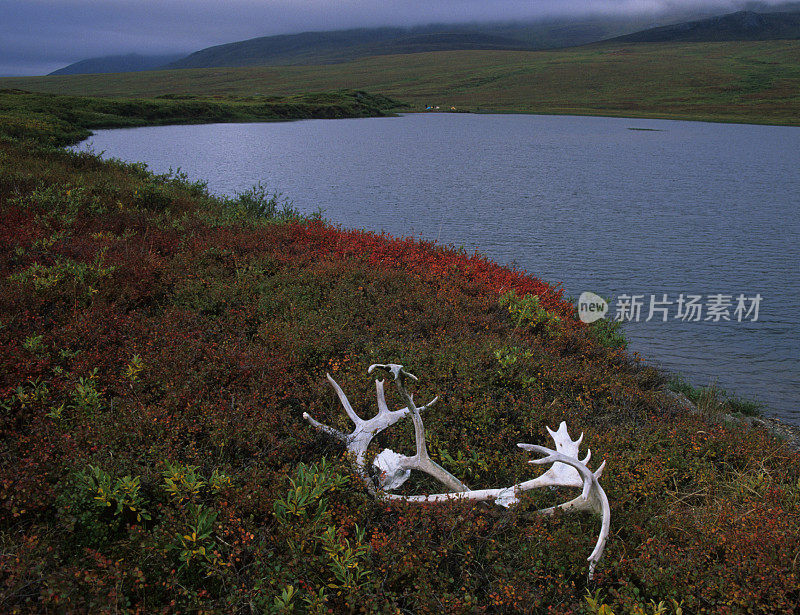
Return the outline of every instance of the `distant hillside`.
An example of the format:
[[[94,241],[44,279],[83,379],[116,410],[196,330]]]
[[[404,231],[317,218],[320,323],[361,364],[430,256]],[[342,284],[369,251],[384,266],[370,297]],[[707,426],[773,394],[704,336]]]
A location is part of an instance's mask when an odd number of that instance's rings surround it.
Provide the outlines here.
[[[266,36],[204,48],[189,55],[154,56],[138,54],[118,55],[86,59],[54,71],[50,75],[135,72],[171,68],[191,68],[310,65],[334,64],[372,56],[405,54],[438,51],[483,50],[538,50],[564,48],[608,40],[632,42],[685,42],[792,39],[800,38],[798,20],[800,1],[771,5],[756,0],[743,5],[749,10],[719,17],[710,17],[709,9],[699,6],[670,10],[664,13],[623,17],[565,17],[526,22],[479,22],[456,24],[434,24],[409,28],[397,27],[369,28]]]
[[[147,56],[136,54],[129,54],[125,55],[116,55],[86,59],[69,65],[53,72],[49,75],[60,75],[106,73],[117,73],[153,70],[179,59],[184,56],[179,54],[152,56]]]
[[[800,12],[760,13],[749,11],[741,11],[730,14],[689,22],[659,27],[617,37],[611,40],[623,42],[705,42],[728,41],[758,41],[763,40],[800,39]]]
[[[89,59],[74,63],[50,74],[56,75],[143,71],[167,68],[202,68],[268,65],[277,66],[334,64],[372,56],[405,54],[438,51],[471,50],[542,50],[582,45],[641,30],[646,27],[705,16],[697,13],[672,13],[655,21],[650,17],[612,17],[556,18],[531,22],[480,22],[461,24],[433,24],[409,28],[397,27],[367,28],[266,36],[204,48],[187,56],[150,56],[134,54]]]
[[[639,18],[625,19],[588,19],[582,20],[560,20],[532,23],[494,23],[431,25],[412,28],[378,28],[317,32],[262,37],[205,48],[170,64],[167,68],[197,68],[269,65],[275,66],[286,65],[333,64],[372,56],[460,50],[537,50],[580,45],[639,29],[648,24]]]
[[[478,32],[432,31],[428,29],[377,28],[305,33],[262,37],[215,46],[200,50],[170,64],[168,68],[200,68],[224,66],[315,64],[337,63],[366,56],[460,49],[523,49],[528,47],[524,44],[505,37],[488,35]]]

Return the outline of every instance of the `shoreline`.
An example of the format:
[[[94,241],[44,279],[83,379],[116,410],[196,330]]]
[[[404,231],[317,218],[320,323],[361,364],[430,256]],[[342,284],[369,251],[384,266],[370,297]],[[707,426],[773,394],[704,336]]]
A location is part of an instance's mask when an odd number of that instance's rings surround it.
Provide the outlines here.
[[[616,119],[643,120],[678,121],[700,123],[763,126],[768,126],[792,128],[800,128],[800,118],[779,122],[741,118],[716,118],[712,116],[696,115],[670,115],[654,113],[626,114],[627,111],[613,112],[584,109],[573,111],[560,109],[556,110],[498,110],[481,108],[480,110],[470,109],[459,111],[442,110],[438,111],[415,110],[409,111],[397,111],[398,114],[462,114],[485,115],[529,115],[579,117],[600,117]]]
[[[800,78],[797,68],[798,41],[781,41],[611,45],[537,52],[493,51],[454,51],[368,57],[338,64],[282,66],[256,66],[133,73],[2,78],[0,86],[101,97],[150,98],[173,94],[220,97],[279,96],[356,87],[367,92],[379,92],[423,110],[427,105],[478,111],[486,108],[498,113],[532,113],[669,119],[764,125],[800,126],[800,100],[795,96]]]
[[[796,425],[778,417],[761,415],[753,416],[738,414],[702,412],[697,405],[682,393],[673,390],[666,385],[660,388],[666,396],[674,401],[678,406],[689,414],[702,416],[712,420],[717,420],[722,423],[744,425],[750,428],[761,427],[783,440],[792,450],[800,451],[800,425]]]

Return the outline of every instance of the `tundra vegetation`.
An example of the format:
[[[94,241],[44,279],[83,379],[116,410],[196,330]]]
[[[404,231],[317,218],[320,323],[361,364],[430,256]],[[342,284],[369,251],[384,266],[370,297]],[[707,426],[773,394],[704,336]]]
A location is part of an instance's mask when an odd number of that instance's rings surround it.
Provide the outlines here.
[[[343,229],[298,214],[274,196],[258,190],[232,198],[218,198],[179,173],[154,175],[141,166],[55,148],[86,129],[82,118],[60,118],[52,108],[13,107],[5,94],[0,139],[0,612],[449,613],[792,613],[800,600],[800,455],[765,430],[704,413],[690,412],[665,391],[668,378],[623,349],[618,337],[582,324],[558,288],[481,256],[420,241]],[[529,458],[515,443],[550,444],[547,429],[565,420],[608,465],[602,481],[614,516],[608,543],[592,582],[587,579],[586,555],[593,548],[600,521],[592,515],[532,514],[577,495],[574,490],[528,491],[511,510],[473,501],[415,505],[372,498],[336,443],[307,425],[303,412],[344,432],[350,429],[324,374],[336,378],[361,416],[373,416],[375,394],[369,364],[397,362],[426,377],[414,389],[418,400],[440,399],[424,413],[429,457],[475,488],[512,484],[531,477]],[[377,435],[373,446],[411,454],[415,436],[406,420]],[[422,474],[411,477],[398,493],[430,493],[438,487]],[[390,408],[403,406],[388,390]]]
[[[17,88],[41,92],[121,97],[150,97],[174,94],[204,96],[298,95],[304,92],[352,88],[381,93],[409,103],[417,111],[429,105],[440,105],[442,109],[526,113],[566,114],[681,119],[746,123],[800,125],[800,40],[686,43],[641,43],[613,42],[549,51],[446,51],[361,58],[351,62],[310,66],[254,66],[234,68],[205,68],[134,73],[10,78],[0,78],[0,88]]]

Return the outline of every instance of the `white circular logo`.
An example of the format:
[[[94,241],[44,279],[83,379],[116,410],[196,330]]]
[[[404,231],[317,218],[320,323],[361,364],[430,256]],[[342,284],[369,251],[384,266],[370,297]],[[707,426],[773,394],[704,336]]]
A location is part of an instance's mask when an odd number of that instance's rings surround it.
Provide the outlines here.
[[[604,317],[608,310],[608,303],[601,297],[591,292],[586,291],[581,294],[578,300],[578,312],[580,320],[585,323],[592,323]]]

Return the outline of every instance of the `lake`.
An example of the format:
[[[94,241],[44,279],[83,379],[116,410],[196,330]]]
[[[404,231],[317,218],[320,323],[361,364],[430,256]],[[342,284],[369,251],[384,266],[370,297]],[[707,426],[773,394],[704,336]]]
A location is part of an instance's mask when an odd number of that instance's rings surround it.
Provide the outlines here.
[[[632,351],[700,386],[711,383],[769,406],[765,413],[800,425],[800,128],[655,120],[562,116],[440,114],[363,119],[154,127],[98,131],[87,143],[106,157],[145,162],[159,174],[178,167],[192,178],[206,180],[212,192],[232,195],[260,182],[288,197],[297,209],[310,213],[321,209],[326,219],[344,226],[418,237],[479,250],[500,263],[516,265],[547,281],[558,284],[574,299],[586,290],[611,299],[608,316],[629,316],[625,329]],[[699,313],[686,308],[693,294]],[[629,307],[641,304],[639,319]]]

